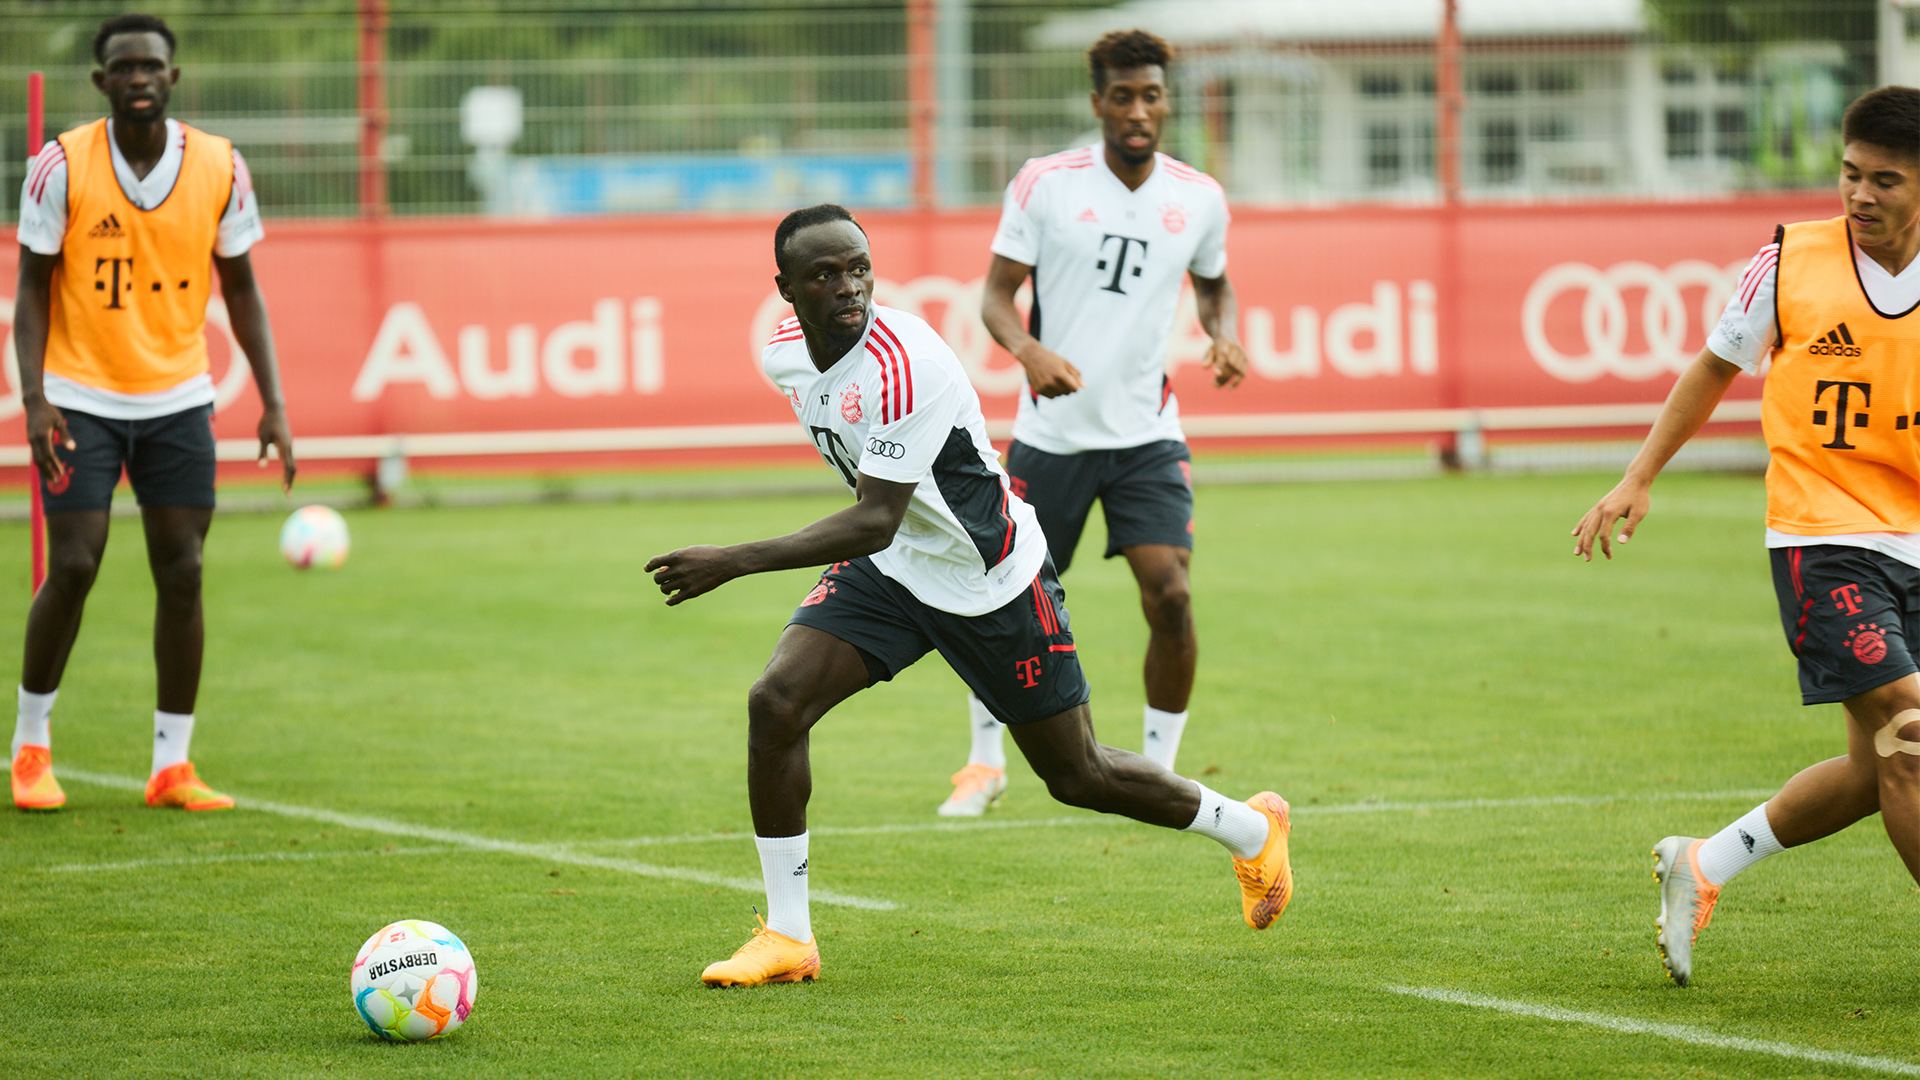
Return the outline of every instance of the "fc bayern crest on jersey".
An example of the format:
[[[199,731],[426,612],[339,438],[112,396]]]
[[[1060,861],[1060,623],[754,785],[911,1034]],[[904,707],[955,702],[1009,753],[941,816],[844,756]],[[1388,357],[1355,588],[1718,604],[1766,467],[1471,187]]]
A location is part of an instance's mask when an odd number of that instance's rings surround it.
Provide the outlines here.
[[[1171,234],[1177,234],[1183,231],[1188,223],[1188,219],[1184,208],[1178,203],[1169,202],[1161,208],[1162,223],[1167,232]]]
[[[854,383],[847,386],[842,392],[840,400],[840,414],[847,423],[858,423],[862,418],[861,392],[858,384]]]

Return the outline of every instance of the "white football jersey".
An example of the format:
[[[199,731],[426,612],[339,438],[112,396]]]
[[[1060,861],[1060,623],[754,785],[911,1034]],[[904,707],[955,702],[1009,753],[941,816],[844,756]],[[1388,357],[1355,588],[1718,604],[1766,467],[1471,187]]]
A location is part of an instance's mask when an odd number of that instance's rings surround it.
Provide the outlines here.
[[[1029,160],[1008,187],[992,252],[1034,268],[1034,296],[1029,329],[1044,345],[1077,366],[1085,388],[1068,395],[1043,399],[1029,390],[1020,402],[1013,432],[1018,441],[1054,454],[1130,447],[1162,440],[1183,440],[1176,403],[1165,376],[1166,351],[1185,273],[1216,279],[1226,271],[1225,242],[1229,215],[1222,187],[1207,175],[1161,153],[1152,172],[1138,190],[1130,190],[1107,167],[1101,147],[1089,147]]]
[[[953,352],[922,319],[894,309],[874,305],[862,340],[824,373],[815,368],[797,319],[790,317],[779,325],[763,352],[763,370],[784,393],[820,455],[853,490],[859,472],[880,480],[917,485],[900,529],[888,547],[870,557],[878,569],[930,607],[967,617],[995,611],[1020,595],[1039,573],[1048,549],[1031,507],[1011,493],[1008,479],[988,438],[977,395]]]

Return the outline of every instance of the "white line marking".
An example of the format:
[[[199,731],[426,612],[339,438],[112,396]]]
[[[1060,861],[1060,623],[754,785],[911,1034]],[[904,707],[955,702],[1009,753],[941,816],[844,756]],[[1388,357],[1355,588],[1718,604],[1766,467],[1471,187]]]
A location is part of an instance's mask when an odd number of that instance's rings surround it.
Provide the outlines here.
[[[1873,1057],[1803,1047],[1792,1044],[1725,1035],[1692,1026],[1654,1022],[1506,1000],[1478,994],[1435,988],[1387,986],[1389,992],[1442,1002],[1567,1023],[1581,1024],[1629,1034],[1648,1035],[1723,1050],[1740,1051],[1899,1075],[1920,1076],[1920,1065],[1896,1059]]]
[[[760,893],[765,889],[759,879],[733,877],[684,868],[664,866],[578,853],[563,845],[522,843],[373,817],[235,796],[238,807],[368,832],[426,840],[479,851],[517,855],[547,861]],[[126,790],[144,790],[144,780],[61,767],[56,769],[56,777]],[[899,903],[844,894],[811,887],[810,900],[822,903],[871,910],[899,910]]]
[[[1652,803],[1678,801],[1725,801],[1764,798],[1776,793],[1771,788],[1728,791],[1579,796],[1545,796],[1508,799],[1472,799],[1420,802],[1367,801],[1329,806],[1293,803],[1291,814],[1297,816],[1411,813],[1453,810],[1492,810],[1563,806],[1591,806],[1615,803]],[[812,836],[845,836],[1062,827],[1127,824],[1130,818],[1103,815],[1033,819],[998,819],[973,822],[930,822],[851,827],[820,826],[809,830]],[[579,841],[567,847],[634,847],[717,842],[736,842],[750,839],[750,834],[722,832]]]
[[[447,853],[460,849],[446,847],[359,850],[318,852],[271,852],[227,855],[154,858],[90,864],[67,864],[46,867],[47,873],[112,871],[167,866],[205,865],[254,861],[291,861]]]

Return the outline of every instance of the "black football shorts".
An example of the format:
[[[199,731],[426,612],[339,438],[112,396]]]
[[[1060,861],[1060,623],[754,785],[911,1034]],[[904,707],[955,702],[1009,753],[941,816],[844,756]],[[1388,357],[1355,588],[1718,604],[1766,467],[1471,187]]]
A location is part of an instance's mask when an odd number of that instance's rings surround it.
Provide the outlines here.
[[[110,419],[71,409],[62,409],[75,449],[56,448],[55,454],[71,471],[57,490],[42,481],[42,492],[46,513],[109,510],[113,494],[124,469],[140,506],[213,508],[215,504],[215,442],[212,430],[213,406],[199,405],[165,416],[140,420]]]
[[[1783,626],[1798,663],[1803,704],[1840,702],[1918,671],[1910,645],[1920,638],[1920,569],[1870,549],[1836,545],[1771,548],[1772,570]]]
[[[1094,499],[1100,499],[1109,537],[1104,557],[1111,558],[1129,547],[1150,543],[1193,548],[1193,505],[1189,449],[1183,441],[1165,440],[1122,449],[1086,451],[1070,455],[1055,455],[1015,441],[1008,450],[1007,465],[1013,492],[1032,506],[1048,542],[1052,562],[1062,574],[1069,568]]]

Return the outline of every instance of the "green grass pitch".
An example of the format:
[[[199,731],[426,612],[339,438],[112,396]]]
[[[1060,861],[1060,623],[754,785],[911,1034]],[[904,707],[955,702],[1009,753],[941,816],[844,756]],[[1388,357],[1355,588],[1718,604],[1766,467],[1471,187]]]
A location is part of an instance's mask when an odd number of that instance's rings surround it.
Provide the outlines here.
[[[296,574],[279,562],[274,516],[221,517],[209,542],[207,668],[194,759],[242,809],[198,816],[140,806],[150,735],[149,591],[136,523],[119,519],[56,714],[54,749],[71,801],[60,814],[0,814],[0,1075],[15,1077],[273,1076],[1044,1077],[1855,1076],[1916,1063],[1915,891],[1875,821],[1760,865],[1727,889],[1686,991],[1664,979],[1653,946],[1649,847],[1668,832],[1705,834],[1844,742],[1836,708],[1802,709],[1769,586],[1756,478],[1676,475],[1663,480],[1641,535],[1610,565],[1578,563],[1567,530],[1610,477],[1490,478],[1200,489],[1195,584],[1203,656],[1181,769],[1238,798],[1271,786],[1296,806],[1297,901],[1269,932],[1245,929],[1227,856],[1210,841],[1058,807],[1018,763],[1005,802],[978,825],[944,826],[932,813],[966,752],[962,686],[936,657],[847,703],[815,729],[814,887],[896,907],[813,906],[825,969],[818,984],[708,991],[697,974],[744,942],[760,895],[744,792],[744,694],[814,573],[767,574],[670,611],[640,570],[648,556],[688,543],[740,541],[798,527],[841,503],[817,497],[353,513],[354,557],[340,574]],[[481,972],[476,1014],[452,1037],[418,1047],[379,1044],[351,1010],[347,970],[358,944],[387,920],[440,920],[465,938]],[[1144,629],[1123,563],[1100,561],[1097,518],[1064,585],[1107,742],[1138,747]],[[26,530],[7,524],[1,622],[15,663],[25,604]],[[1564,1014],[1526,1015],[1463,1003],[1463,994]]]

